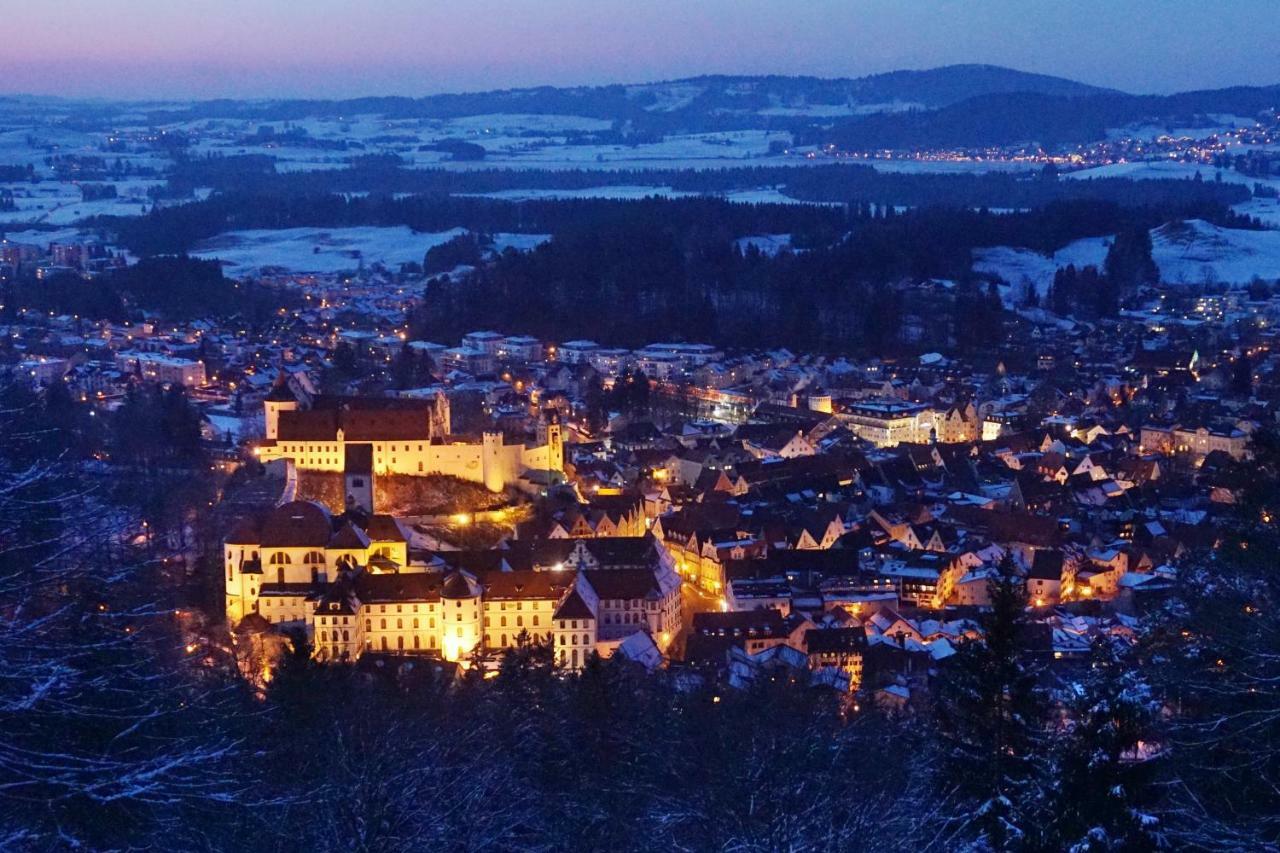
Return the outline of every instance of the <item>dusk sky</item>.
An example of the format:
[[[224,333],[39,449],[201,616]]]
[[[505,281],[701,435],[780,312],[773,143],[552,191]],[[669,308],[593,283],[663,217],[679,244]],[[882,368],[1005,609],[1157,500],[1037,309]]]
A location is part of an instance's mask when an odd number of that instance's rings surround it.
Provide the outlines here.
[[[708,73],[768,73],[848,76],[966,62],[999,64],[1143,93],[1280,82],[1280,19],[1275,0],[1233,0],[1229,5],[1185,0],[1038,2],[1034,0],[596,0],[365,0],[0,0],[6,33],[0,57],[0,91],[75,96],[126,97],[201,97],[405,95],[527,86],[638,82]]]

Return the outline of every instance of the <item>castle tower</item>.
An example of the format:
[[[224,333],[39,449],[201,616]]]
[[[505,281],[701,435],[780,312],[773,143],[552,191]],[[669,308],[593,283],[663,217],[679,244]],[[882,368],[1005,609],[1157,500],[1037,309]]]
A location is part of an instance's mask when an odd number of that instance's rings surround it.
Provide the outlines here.
[[[282,370],[278,375],[273,387],[264,400],[265,437],[270,440],[278,439],[279,416],[282,411],[298,411],[299,403],[287,383],[285,374]]]
[[[453,661],[465,660],[480,643],[482,636],[482,613],[481,588],[475,578],[465,571],[458,570],[448,574],[441,587],[441,598],[440,647],[446,660]]]
[[[503,433],[486,431],[482,434],[481,463],[483,483],[487,489],[493,492],[501,492],[505,487],[505,477],[503,461]]]

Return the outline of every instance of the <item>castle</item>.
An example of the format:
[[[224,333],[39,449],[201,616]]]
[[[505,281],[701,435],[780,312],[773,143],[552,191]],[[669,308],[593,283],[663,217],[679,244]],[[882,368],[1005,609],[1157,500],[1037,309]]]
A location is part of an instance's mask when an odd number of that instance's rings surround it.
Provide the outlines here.
[[[280,381],[264,399],[265,439],[255,451],[263,462],[287,457],[300,471],[345,472],[347,493],[371,511],[372,476],[392,474],[419,476],[443,474],[482,484],[492,492],[514,487],[533,492],[562,479],[564,460],[562,428],[554,411],[541,416],[536,443],[507,444],[501,431],[486,431],[476,440],[450,435],[449,399],[441,392],[428,399],[298,395]]]

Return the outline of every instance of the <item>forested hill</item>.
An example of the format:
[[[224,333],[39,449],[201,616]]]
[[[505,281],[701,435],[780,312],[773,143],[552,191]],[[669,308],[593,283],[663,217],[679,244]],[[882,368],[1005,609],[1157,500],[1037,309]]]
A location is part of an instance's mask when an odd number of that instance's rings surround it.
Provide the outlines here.
[[[1142,123],[1170,123],[1181,127],[1212,126],[1214,115],[1230,115],[1251,118],[1264,111],[1280,109],[1280,85],[1263,87],[1244,87],[1183,93],[1167,96],[1136,96],[1116,92],[1079,95],[1037,91],[991,92],[967,98],[932,110],[910,110],[880,113],[839,120],[829,127],[816,127],[801,136],[799,141],[856,150],[948,147],[959,148],[997,146],[1034,142],[1047,146],[1103,140],[1107,130]]]

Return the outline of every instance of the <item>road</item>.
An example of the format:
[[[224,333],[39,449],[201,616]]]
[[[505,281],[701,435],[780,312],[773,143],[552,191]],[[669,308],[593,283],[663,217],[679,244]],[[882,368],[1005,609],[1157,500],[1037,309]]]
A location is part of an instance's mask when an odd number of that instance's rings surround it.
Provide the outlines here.
[[[681,659],[684,655],[685,644],[692,625],[693,615],[698,612],[717,611],[722,610],[722,601],[720,597],[705,591],[686,581],[681,584],[682,629],[668,650],[668,655],[674,659]]]

